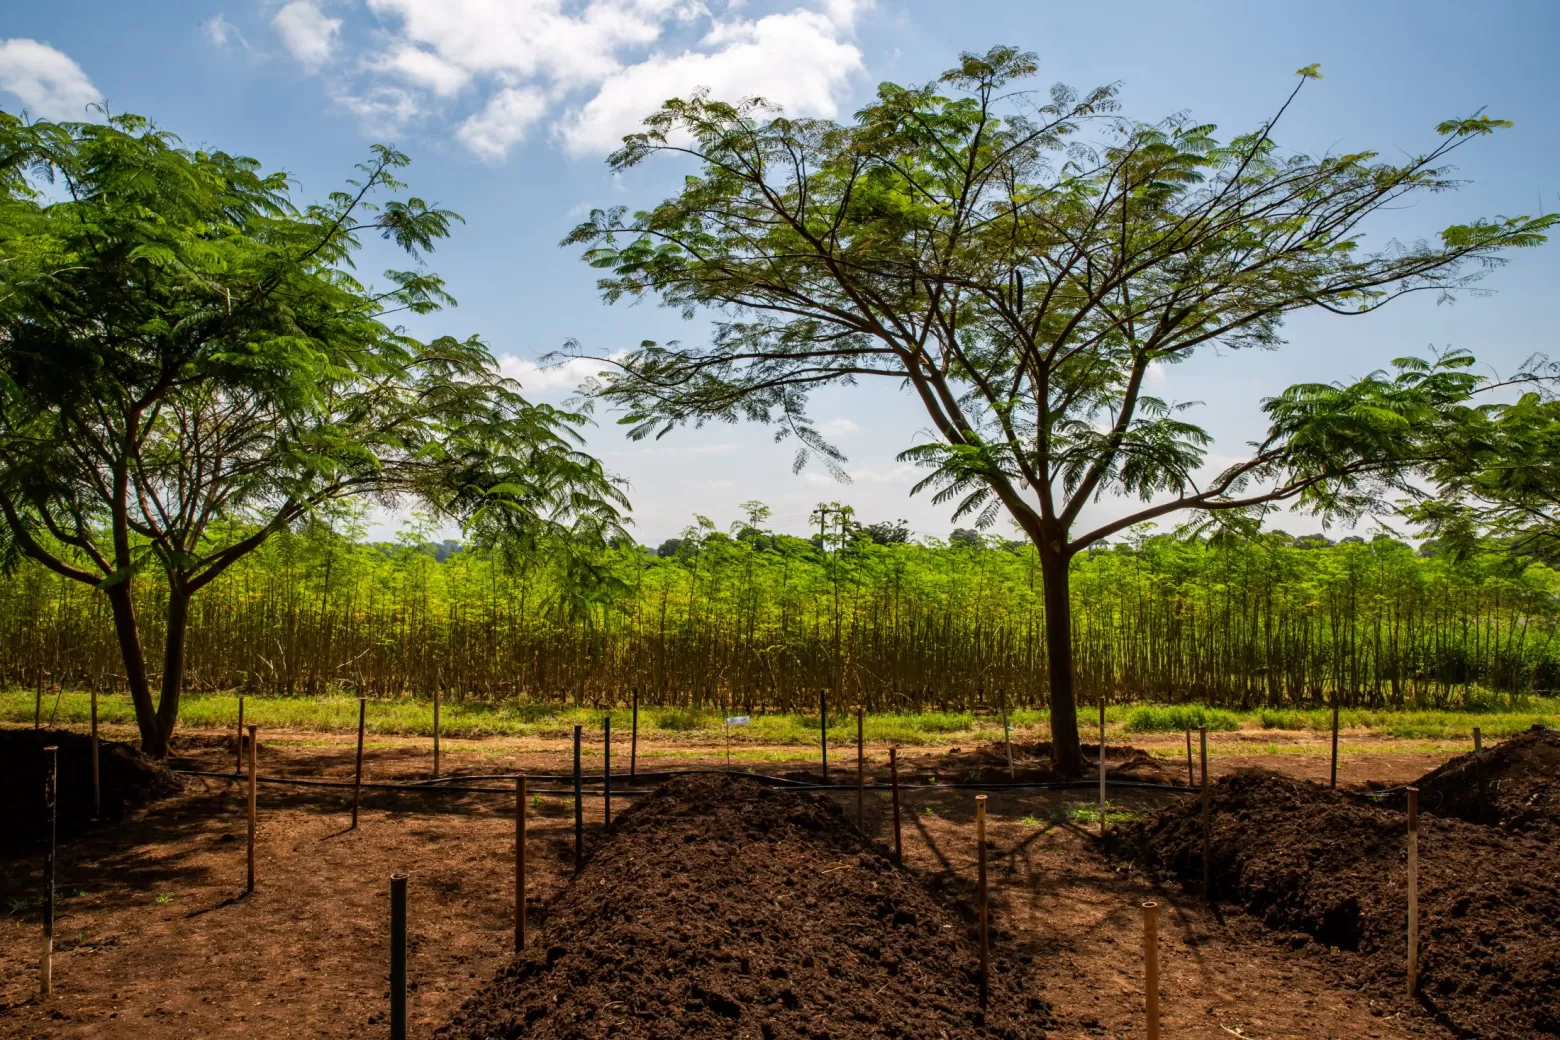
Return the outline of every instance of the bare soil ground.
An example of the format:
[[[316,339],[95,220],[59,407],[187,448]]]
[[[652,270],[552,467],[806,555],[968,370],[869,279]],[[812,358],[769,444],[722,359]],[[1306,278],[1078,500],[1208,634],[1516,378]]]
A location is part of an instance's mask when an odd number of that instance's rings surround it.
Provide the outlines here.
[[[224,778],[187,779],[184,791],[61,844],[54,996],[35,998],[41,857],[28,850],[0,849],[0,1037],[353,1037],[382,1035],[388,979],[388,875],[410,873],[410,1024],[413,1037],[427,1037],[512,960],[512,796],[364,791],[360,828],[349,831],[349,790],[261,786],[257,892],[244,896],[244,804],[240,785]],[[1199,897],[1118,872],[1098,853],[1093,836],[1069,822],[1069,807],[1090,801],[1087,791],[993,792],[989,836],[997,963],[1036,965],[1030,987],[1050,1008],[1051,1037],[1141,1036],[1141,901],[1161,901],[1162,1010],[1166,1037],[1248,1038],[1450,1036],[1418,1009],[1337,986],[1335,975],[1256,928],[1210,916]],[[957,914],[970,918],[975,870],[972,797],[968,791],[906,784],[903,828],[906,865]],[[544,797],[529,809],[532,931],[546,943],[546,910],[572,878],[572,807],[564,798]],[[444,741],[442,773],[567,772],[570,752],[563,741]],[[261,734],[260,774],[350,777],[353,743],[333,735]],[[429,741],[372,737],[365,759],[369,780],[418,779],[431,773]],[[1412,778],[1442,760],[1366,749],[1362,742],[1342,759],[1343,783]],[[640,768],[724,767],[724,746],[689,742],[654,746],[640,743]],[[1215,740],[1214,773],[1260,759],[1325,775],[1328,759]],[[233,772],[232,736],[188,734],[174,766]],[[733,750],[733,766],[771,773],[817,769],[808,749],[747,747]],[[882,843],[891,839],[888,798],[879,790],[865,799],[867,833]],[[943,748],[903,751],[907,772],[935,772]],[[1180,797],[1171,793],[1113,792],[1112,805],[1154,805]],[[830,750],[835,782],[854,777],[854,754],[842,747]],[[586,799],[589,842],[601,829],[601,801]],[[886,748],[868,748],[871,777],[886,778]],[[1172,760],[1177,740],[1133,742]],[[625,741],[614,744],[614,771],[628,768]],[[848,790],[839,797],[847,817],[855,815],[855,797]],[[1040,1036],[1046,1017],[1036,1013],[1032,1035]]]

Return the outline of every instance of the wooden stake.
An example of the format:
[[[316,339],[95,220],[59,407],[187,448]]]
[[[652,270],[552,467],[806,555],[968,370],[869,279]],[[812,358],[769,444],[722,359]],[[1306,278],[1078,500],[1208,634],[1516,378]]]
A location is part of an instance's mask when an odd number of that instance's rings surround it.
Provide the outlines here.
[[[604,831],[610,834],[612,825],[611,802],[611,719],[609,714],[603,719],[604,749],[604,771],[603,775],[604,793]]]
[[[1407,883],[1408,913],[1407,962],[1408,993],[1411,998],[1418,992],[1418,945],[1419,931],[1418,908],[1418,788],[1407,787],[1408,809]]]
[[[820,711],[820,742],[823,783],[827,785],[829,780],[827,745],[827,699],[825,690],[819,689]]]
[[[95,680],[91,690],[91,762],[93,801],[93,820],[101,818],[100,771],[100,744],[98,726],[97,686]]]
[[[440,776],[441,728],[440,710],[441,704],[441,684],[436,684],[433,696],[433,769],[432,776],[436,779]]]
[[[864,831],[864,706],[856,705],[856,711],[858,726],[857,742],[858,760],[857,810],[857,818],[858,830]]]
[[[241,693],[238,700],[238,721],[236,737],[235,775],[241,775],[243,771],[244,739],[244,697]]]
[[[897,748],[890,748],[890,761],[893,815],[894,851],[895,862],[899,865],[903,865],[901,833],[900,796],[897,768]]]
[[[35,699],[35,730],[41,729],[41,706],[43,694],[43,673],[40,667],[37,675]]]
[[[526,938],[526,912],[525,901],[526,879],[526,849],[527,781],[523,775],[516,778],[515,864],[515,893],[514,944],[516,953],[524,949]]]
[[[1188,786],[1195,786],[1196,782],[1190,730],[1188,727],[1185,734],[1186,742],[1186,754],[1188,774]]]
[[[1160,1033],[1158,965],[1157,902],[1147,901],[1142,904],[1143,916],[1143,940],[1145,987],[1145,1008],[1148,1040],[1159,1040]]]
[[[1210,794],[1207,764],[1207,730],[1205,726],[1199,728],[1201,771],[1201,799],[1203,842],[1203,885],[1205,897],[1211,900],[1211,815]]]
[[[977,795],[975,799],[978,854],[978,903],[979,921],[980,983],[979,1000],[983,1008],[987,1005],[989,997],[989,967],[988,900],[986,835],[986,795]]]
[[[577,875],[583,868],[583,804],[581,762],[581,751],[582,729],[581,725],[575,725],[573,736],[573,775],[575,828],[574,869]]]
[[[389,1031],[391,1040],[406,1040],[407,1018],[406,1009],[407,957],[407,874],[397,873],[390,877],[391,910],[390,933],[390,988]]]
[[[44,865],[43,932],[40,965],[40,996],[48,996],[52,991],[52,962],[55,909],[55,884],[57,817],[57,746],[43,748],[45,759],[45,806],[48,817],[48,840]]]
[[[1337,784],[1338,751],[1339,733],[1339,705],[1336,692],[1333,697],[1332,714],[1331,747],[1331,770],[1330,787],[1336,790]]]
[[[359,722],[357,733],[356,760],[353,796],[351,829],[357,829],[359,822],[360,797],[363,766],[364,739],[366,720],[366,698],[360,697],[359,702],[360,709]]]
[[[639,688],[634,687],[632,693],[632,719],[631,742],[631,761],[630,776],[634,778],[636,774],[637,756],[637,728],[639,708]]]
[[[1098,762],[1099,780],[1099,793],[1100,837],[1104,837],[1107,829],[1106,754],[1106,707],[1105,698],[1102,693],[1099,705],[1099,758]]]
[[[248,729],[248,817],[247,840],[247,872],[246,893],[253,893],[255,886],[255,854],[256,832],[257,790],[256,750],[258,726],[250,725]]]

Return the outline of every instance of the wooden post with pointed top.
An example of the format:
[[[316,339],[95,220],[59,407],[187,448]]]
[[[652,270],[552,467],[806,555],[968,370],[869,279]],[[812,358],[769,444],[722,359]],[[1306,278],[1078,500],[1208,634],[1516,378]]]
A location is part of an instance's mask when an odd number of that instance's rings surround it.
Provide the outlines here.
[[[980,973],[979,986],[980,1005],[985,1008],[989,999],[989,957],[987,855],[986,850],[986,810],[987,796],[983,794],[975,796],[978,857],[978,896]]]
[[[235,775],[241,775],[243,771],[244,745],[245,728],[244,723],[244,716],[245,698],[241,693],[238,700],[238,714],[236,740],[235,765]]]
[[[825,690],[819,689],[820,715],[820,737],[821,765],[824,785],[829,784],[829,778],[827,746],[827,729],[828,725],[827,712],[827,698]]]
[[[637,686],[632,690],[631,750],[630,771],[631,778],[635,776],[637,771],[637,737],[639,706],[639,690]]]
[[[1486,792],[1482,762],[1482,735],[1480,727],[1473,727],[1474,761],[1476,780],[1477,812],[1477,821],[1482,824],[1486,822],[1487,816]]]
[[[604,831],[610,834],[612,826],[611,799],[611,719],[610,714],[603,719],[603,742],[604,765],[603,780],[604,806]]]
[[[573,783],[575,828],[574,870],[577,875],[583,869],[583,796],[581,766],[581,754],[582,726],[576,725],[573,731]]]
[[[1418,788],[1410,786],[1407,790],[1408,827],[1407,856],[1407,898],[1408,902],[1407,945],[1407,979],[1409,996],[1413,999],[1418,989],[1418,947],[1419,943],[1418,894]]]
[[[440,776],[441,736],[441,720],[440,716],[442,679],[435,687],[433,694],[433,765],[432,775],[435,780]]]
[[[1185,732],[1186,750],[1186,757],[1188,773],[1188,786],[1196,786],[1196,781],[1190,729],[1188,727]]]

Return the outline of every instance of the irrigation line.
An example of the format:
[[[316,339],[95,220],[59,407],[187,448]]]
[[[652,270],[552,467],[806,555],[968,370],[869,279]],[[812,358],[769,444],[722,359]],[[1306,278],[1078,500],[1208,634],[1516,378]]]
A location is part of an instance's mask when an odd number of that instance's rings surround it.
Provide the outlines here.
[[[956,790],[995,791],[1093,789],[1095,780],[1038,782],[901,784],[901,791],[931,791]],[[839,785],[811,784],[777,777],[732,770],[688,770],[653,774],[641,773],[634,779],[656,781],[679,776],[704,775],[725,775],[759,781],[782,789],[803,792],[840,790]],[[513,795],[513,788],[429,783],[425,781],[405,782],[380,782],[362,781],[363,788],[419,793],[445,792]],[[257,782],[287,785],[332,788],[353,788],[354,781],[295,777],[256,776]],[[1112,787],[1164,791],[1182,794],[1197,794],[1197,788],[1136,781],[1116,781]],[[560,781],[572,778],[545,774],[487,774],[479,776],[445,778],[449,780],[514,780],[523,775],[527,780]],[[188,770],[172,770],[175,774],[229,780],[240,779],[227,772]],[[573,787],[528,788],[529,793],[573,796]],[[619,787],[617,794],[638,795],[652,792]],[[581,776],[583,785],[602,781],[602,777]],[[595,796],[605,791],[589,790],[583,792]]]

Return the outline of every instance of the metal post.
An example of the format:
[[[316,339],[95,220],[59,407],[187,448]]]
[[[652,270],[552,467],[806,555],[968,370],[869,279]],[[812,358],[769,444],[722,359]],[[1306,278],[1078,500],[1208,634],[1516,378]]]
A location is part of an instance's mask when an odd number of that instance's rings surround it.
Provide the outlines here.
[[[829,784],[829,778],[827,744],[827,699],[825,690],[819,689],[820,711],[820,744],[822,764],[823,784]]]
[[[603,721],[604,747],[604,770],[603,774],[604,794],[604,831],[610,833],[612,824],[611,803],[611,719],[609,714]]]
[[[989,958],[987,861],[986,848],[986,795],[977,795],[975,799],[978,854],[978,895],[980,974],[980,1005],[986,1007],[989,997]]]
[[[1099,793],[1100,837],[1105,837],[1107,827],[1106,756],[1106,708],[1105,697],[1102,692],[1099,704]]]
[[[360,710],[357,734],[356,761],[353,796],[351,829],[357,829],[359,821],[359,813],[363,763],[364,738],[366,719],[366,698],[359,697]]]
[[[1210,795],[1207,764],[1207,730],[1204,726],[1199,728],[1201,771],[1201,799],[1203,842],[1203,886],[1205,897],[1211,900],[1211,817]]]
[[[897,748],[890,748],[890,761],[893,815],[894,851],[895,864],[903,865],[901,834],[901,816],[899,783],[897,769]]]
[[[52,962],[55,909],[55,885],[57,818],[57,745],[43,748],[45,759],[45,805],[48,816],[48,834],[44,867],[43,920],[43,933],[40,966],[40,995],[47,996],[52,992]]]
[[[1339,734],[1339,718],[1340,710],[1336,692],[1333,697],[1332,716],[1331,749],[1331,767],[1330,788],[1336,789],[1337,785],[1338,752]]]
[[[97,688],[95,680],[91,690],[91,765],[93,800],[93,820],[101,818],[100,757],[100,744],[98,726],[98,707]]]
[[[856,705],[856,711],[858,726],[857,742],[858,760],[857,812],[858,830],[864,831],[864,709],[863,705]]]
[[[1408,991],[1410,998],[1414,998],[1418,988],[1418,945],[1419,931],[1418,908],[1418,789],[1412,786],[1407,788],[1408,810],[1407,881],[1408,915],[1407,958],[1407,973]]]
[[[257,771],[256,762],[257,726],[251,724],[248,728],[249,743],[248,750],[248,817],[247,840],[247,870],[246,893],[253,893],[255,886],[255,854],[257,798]]]
[[[1157,909],[1158,905],[1154,900],[1142,903],[1144,932],[1143,939],[1145,974],[1145,1006],[1148,1040],[1159,1040],[1160,1032],[1158,968]]]
[[[583,866],[583,800],[581,766],[581,752],[582,726],[576,725],[573,732],[573,774],[575,825],[575,873],[579,873]]]
[[[639,705],[639,689],[634,686],[632,694],[631,766],[629,776],[634,777],[637,771],[637,736]]]
[[[526,879],[526,849],[527,781],[523,775],[516,778],[515,867],[515,909],[514,940],[516,953],[524,949],[526,937],[526,916],[525,901]]]
[[[407,874],[397,873],[390,877],[391,911],[390,934],[390,1040],[406,1040],[406,987],[407,965],[406,961],[407,917]]]

